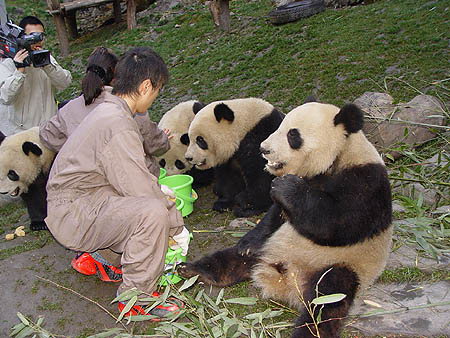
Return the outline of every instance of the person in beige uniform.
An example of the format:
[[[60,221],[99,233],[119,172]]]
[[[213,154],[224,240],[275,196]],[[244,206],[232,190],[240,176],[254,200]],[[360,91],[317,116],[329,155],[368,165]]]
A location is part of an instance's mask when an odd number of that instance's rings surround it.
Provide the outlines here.
[[[113,94],[104,91],[105,100],[86,116],[61,148],[52,167],[47,185],[48,215],[46,219],[47,226],[58,242],[73,251],[94,252],[100,249],[108,248],[121,254],[122,272],[122,282],[118,290],[119,294],[134,287],[148,294],[154,291],[164,266],[164,260],[168,245],[169,235],[186,253],[189,241],[189,234],[174,203],[166,198],[158,185],[156,177],[150,173],[146,165],[142,136],[134,117],[139,112],[146,112],[156,98],[161,87],[168,81],[167,67],[161,58],[149,48],[140,47],[130,50],[119,61],[116,67]],[[168,309],[179,308],[179,304],[169,304]],[[132,309],[141,314],[142,307],[136,306]]]
[[[27,51],[22,49],[15,55],[14,59],[7,58],[0,60],[0,103],[7,106],[7,111],[8,117],[2,117],[2,119],[8,118],[9,121],[8,130],[9,135],[37,126],[42,122],[53,116],[57,111],[57,105],[55,99],[55,92],[67,88],[72,81],[71,73],[67,70],[63,69],[56,61],[54,57],[50,56],[50,64],[43,67],[36,68],[32,65],[24,67],[23,62],[28,55]],[[44,25],[39,19],[33,16],[27,16],[21,20],[19,24],[24,30],[26,34],[37,32],[44,33]],[[42,41],[31,46],[31,50],[41,50],[43,46]]]

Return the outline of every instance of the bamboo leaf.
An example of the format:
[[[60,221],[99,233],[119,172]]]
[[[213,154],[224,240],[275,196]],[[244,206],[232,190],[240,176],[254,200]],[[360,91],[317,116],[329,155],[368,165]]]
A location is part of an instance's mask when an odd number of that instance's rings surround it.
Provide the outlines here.
[[[180,292],[185,290],[191,287],[197,280],[199,276],[197,275],[193,277],[192,277],[184,282],[182,286],[180,287],[178,291]]]
[[[249,305],[255,305],[257,301],[257,298],[253,297],[240,297],[236,298],[233,298],[224,300],[224,302],[232,304]]]
[[[127,301],[131,299],[135,296],[138,296],[141,292],[135,288],[134,288],[127,290],[119,295],[111,301],[111,304],[118,301]]]
[[[30,324],[28,320],[24,317],[22,313],[18,312],[17,311],[17,315],[21,321],[21,322],[27,326]]]
[[[171,323],[171,325],[176,326],[174,327],[178,328],[183,331],[194,336],[195,337],[197,337],[197,332],[186,327],[187,324],[177,323]]]
[[[341,293],[337,293],[335,294],[328,295],[317,297],[318,298],[313,299],[311,303],[318,305],[326,304],[335,303],[340,301],[346,297],[346,295]]]
[[[220,305],[218,304],[220,303],[222,298],[223,298],[224,290],[223,288],[222,288],[219,293],[216,299],[216,305]]]
[[[116,335],[122,331],[122,329],[118,328],[112,328],[110,330],[93,335],[86,337],[89,338],[102,338],[109,337],[113,335]]]
[[[135,296],[131,298],[132,299],[128,301],[124,308],[121,312],[116,322],[118,322],[123,318],[125,314],[129,312],[132,307],[134,306],[137,301],[138,296]]]
[[[11,328],[12,332],[10,334],[11,337],[15,336],[17,334],[23,329],[27,326],[24,323],[20,322],[20,323]]]

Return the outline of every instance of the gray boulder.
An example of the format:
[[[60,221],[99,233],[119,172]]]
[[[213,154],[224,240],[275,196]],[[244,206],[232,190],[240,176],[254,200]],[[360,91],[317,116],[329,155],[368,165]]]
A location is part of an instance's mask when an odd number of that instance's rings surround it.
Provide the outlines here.
[[[369,139],[381,153],[389,153],[395,158],[401,157],[399,153],[390,149],[401,143],[405,143],[415,147],[435,137],[435,134],[430,127],[422,124],[433,125],[442,125],[446,122],[443,113],[443,106],[437,98],[427,95],[418,95],[407,103],[393,104],[393,99],[389,94],[383,93],[367,92],[353,102],[364,110],[367,116],[363,130]]]

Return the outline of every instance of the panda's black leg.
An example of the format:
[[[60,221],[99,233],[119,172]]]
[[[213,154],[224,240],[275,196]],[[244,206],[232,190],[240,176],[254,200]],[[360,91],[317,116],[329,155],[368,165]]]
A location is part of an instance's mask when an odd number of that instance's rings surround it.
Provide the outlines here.
[[[226,249],[225,249],[204,257],[199,260],[192,263],[187,263],[178,265],[177,271],[183,278],[189,278],[199,274],[198,281],[210,285],[222,287],[233,285],[250,279],[251,268],[258,262],[257,257],[249,256],[244,257],[238,254],[236,247],[231,247]]]
[[[340,330],[342,326],[342,322],[346,317],[355,297],[359,282],[358,278],[355,272],[343,265],[334,265],[315,273],[305,287],[303,296],[306,304],[310,304],[312,310],[316,321],[319,311],[321,311],[321,317],[320,322],[316,322],[318,326],[320,337],[338,338]],[[304,309],[296,321],[295,327],[292,338],[314,337],[318,336],[316,327],[313,319],[306,309]],[[329,295],[338,293],[346,294],[346,297],[340,301],[328,304],[315,306],[311,303],[313,299],[319,296]]]
[[[230,163],[226,163],[226,164],[216,167],[214,173],[216,182],[214,188],[214,193],[218,196],[218,200],[214,204],[212,209],[220,212],[232,209],[234,205],[235,201],[235,197],[239,192],[243,190],[244,184],[243,180]]]
[[[48,230],[47,226],[44,220],[47,216],[47,194],[46,189],[47,177],[41,173],[37,178],[29,187],[28,192],[21,195],[21,197],[25,203],[30,219],[30,229],[33,231]]]
[[[242,255],[250,256],[258,254],[260,250],[266,241],[284,222],[281,213],[281,208],[277,204],[273,204],[268,211],[254,229],[250,230],[245,236],[241,238],[237,244],[238,253]]]
[[[194,167],[185,174],[192,176],[194,180],[192,187],[195,189],[205,186],[206,186],[212,183],[214,179],[214,169],[200,170]]]

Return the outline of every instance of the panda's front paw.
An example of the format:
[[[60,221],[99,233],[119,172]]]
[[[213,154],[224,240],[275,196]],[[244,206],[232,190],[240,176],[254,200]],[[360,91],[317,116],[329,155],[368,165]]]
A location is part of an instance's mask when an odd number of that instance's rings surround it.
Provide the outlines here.
[[[278,177],[273,180],[271,186],[270,195],[273,201],[278,204],[284,209],[288,211],[292,209],[300,188],[301,189],[305,185],[305,181],[301,178],[295,175],[288,174],[284,176]]]
[[[35,231],[48,230],[48,228],[45,222],[46,221],[32,221],[30,224],[30,229],[31,231]]]
[[[215,211],[222,212],[231,210],[233,205],[230,201],[218,199],[213,205],[212,209]]]

